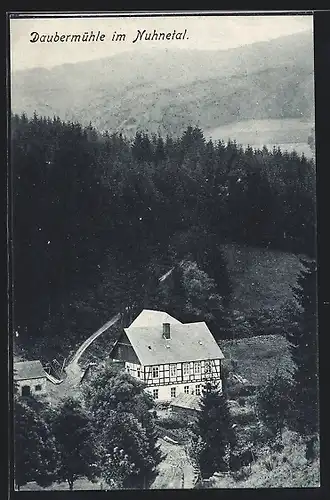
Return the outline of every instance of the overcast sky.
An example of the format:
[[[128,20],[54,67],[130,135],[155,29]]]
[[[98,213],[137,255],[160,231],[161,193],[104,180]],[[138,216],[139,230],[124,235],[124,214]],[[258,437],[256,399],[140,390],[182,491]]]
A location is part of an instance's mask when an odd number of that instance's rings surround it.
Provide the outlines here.
[[[205,16],[193,17],[189,16],[163,17],[146,17],[89,18],[15,19],[10,19],[11,67],[12,71],[36,67],[50,67],[61,64],[96,59],[112,55],[125,50],[144,51],[149,48],[156,47],[161,48],[190,48],[219,50],[226,49],[304,31],[313,31],[313,19],[312,15],[264,16]],[[91,30],[95,33],[99,30],[105,34],[105,42],[30,43],[30,32],[37,32],[41,35],[46,34],[79,34]],[[187,29],[188,40],[180,41],[170,40],[151,43],[147,41],[132,43],[136,35],[138,29],[143,30],[169,32],[175,30],[179,32]],[[127,34],[125,42],[113,42],[111,39],[114,32]]]

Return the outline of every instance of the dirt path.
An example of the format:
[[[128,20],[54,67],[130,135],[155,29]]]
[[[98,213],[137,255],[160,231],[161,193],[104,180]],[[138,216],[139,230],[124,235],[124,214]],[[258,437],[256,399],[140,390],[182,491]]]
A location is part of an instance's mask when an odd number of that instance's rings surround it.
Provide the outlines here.
[[[55,395],[56,393],[61,394],[65,394],[70,387],[73,388],[78,386],[83,374],[81,369],[78,364],[79,359],[88,347],[103,333],[109,328],[115,324],[120,318],[120,313],[114,316],[98,330],[92,334],[89,338],[85,340],[77,350],[72,358],[69,362],[65,369],[66,375],[62,380],[56,378],[50,375],[46,374],[47,379],[53,384],[58,385],[62,386],[50,391]]]
[[[98,330],[87,339],[86,340],[78,349],[71,360],[69,364],[70,365],[78,362],[79,359],[85,351],[92,343],[92,342],[113,325],[118,321],[120,317],[120,313],[119,313],[113,317]]]
[[[120,319],[121,315],[120,313],[115,314],[111,319],[84,341],[78,349],[70,360],[66,368],[67,375],[73,384],[76,385],[78,384],[82,374],[81,370],[78,365],[78,362],[80,358],[89,346],[103,333],[112,326]],[[163,281],[173,272],[174,266],[168,272],[164,274],[159,278],[159,282]],[[57,384],[61,383],[62,381],[51,376],[47,377],[52,383]]]
[[[194,470],[187,456],[183,445],[172,444],[160,439],[161,450],[166,457],[158,466],[158,475],[157,477],[151,486],[151,489],[190,489],[194,487]]]
[[[120,313],[118,313],[83,342],[74,354],[65,369],[66,375],[62,380],[56,379],[55,377],[47,375],[48,380],[51,382],[49,390],[50,401],[55,402],[59,401],[62,398],[72,395],[76,395],[79,391],[79,383],[83,375],[83,373],[78,363],[79,359],[90,345],[102,334],[117,322],[120,318]],[[159,282],[163,281],[172,273],[173,268],[159,278]]]

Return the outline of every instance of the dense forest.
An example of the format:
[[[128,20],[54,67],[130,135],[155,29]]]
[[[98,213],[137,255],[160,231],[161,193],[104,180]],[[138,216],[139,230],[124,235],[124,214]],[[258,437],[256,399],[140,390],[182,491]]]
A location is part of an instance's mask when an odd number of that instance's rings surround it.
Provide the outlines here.
[[[211,322],[216,316],[216,309],[223,316],[230,291],[230,284],[220,245],[228,241],[315,257],[315,165],[313,160],[275,148],[271,151],[242,148],[234,142],[206,141],[200,127],[188,127],[180,138],[164,137],[137,132],[133,141],[119,134],[100,133],[92,127],[34,115],[32,120],[23,115],[11,115],[11,143],[13,255],[12,264],[13,290],[13,325],[20,345],[36,354],[43,351],[46,338],[48,349],[53,344],[64,351],[73,343],[85,338],[115,313],[129,307],[135,309],[156,305],[171,308],[171,304],[155,289],[159,276],[181,263],[180,271],[175,270],[173,278],[177,283],[171,297],[183,297],[184,280],[192,286],[197,275],[202,285],[195,290],[196,302],[186,304],[186,316],[193,319],[209,314]],[[207,289],[207,301],[200,295]]]

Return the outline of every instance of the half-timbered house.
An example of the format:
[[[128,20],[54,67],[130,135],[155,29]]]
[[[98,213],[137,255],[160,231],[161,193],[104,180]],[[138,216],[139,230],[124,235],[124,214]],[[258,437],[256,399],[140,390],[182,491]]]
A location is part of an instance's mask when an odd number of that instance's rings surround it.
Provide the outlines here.
[[[110,356],[113,360],[122,361],[127,372],[146,383],[146,389],[156,400],[169,401],[180,394],[187,394],[200,395],[203,383],[212,380],[217,381],[221,389],[221,362],[224,356],[205,322],[182,323],[165,312],[150,310],[143,310],[130,326],[124,330],[114,346]]]

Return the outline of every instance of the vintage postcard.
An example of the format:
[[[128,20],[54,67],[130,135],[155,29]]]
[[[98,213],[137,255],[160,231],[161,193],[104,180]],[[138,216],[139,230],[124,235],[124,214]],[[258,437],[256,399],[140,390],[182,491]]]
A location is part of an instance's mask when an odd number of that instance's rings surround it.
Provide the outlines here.
[[[318,392],[316,213],[316,183],[313,14],[303,13],[214,13],[43,13],[9,14],[10,141],[9,145],[11,298],[9,335],[12,340],[13,473],[12,488],[17,491],[158,489],[303,488],[320,487]]]

